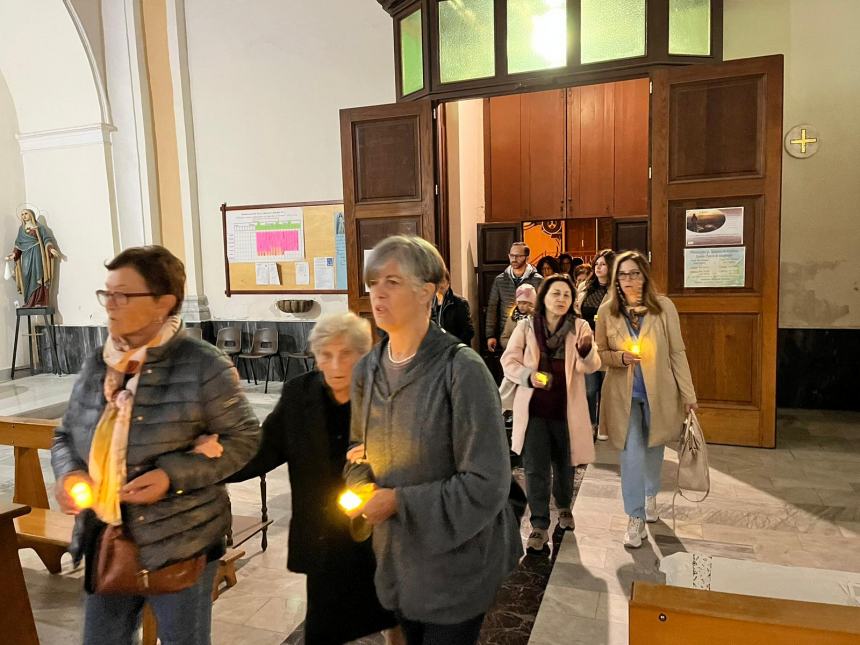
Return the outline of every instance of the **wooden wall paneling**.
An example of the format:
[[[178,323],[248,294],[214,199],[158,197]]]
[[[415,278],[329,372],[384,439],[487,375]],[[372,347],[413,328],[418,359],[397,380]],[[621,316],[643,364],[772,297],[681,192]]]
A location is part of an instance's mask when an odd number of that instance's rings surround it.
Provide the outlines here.
[[[487,128],[485,136],[485,171],[489,188],[486,194],[486,217],[488,222],[519,221],[526,219],[523,215],[525,201],[523,195],[523,169],[522,120],[521,95],[495,97],[486,101],[485,123]]]
[[[653,243],[650,236],[650,228],[648,219],[619,218],[614,220],[614,245],[612,248],[617,252],[622,252],[628,250],[637,250],[647,255],[650,251]]]
[[[668,290],[682,318],[695,386],[702,403],[699,414],[707,437],[713,442],[766,447],[775,446],[776,410],[776,368],[781,180],[783,56],[769,56],[717,64],[658,70],[653,73],[651,218],[653,251],[652,274],[659,289]],[[743,206],[746,256],[746,278],[744,288],[685,289],[683,285],[684,215],[687,208]]]
[[[607,217],[597,218],[597,250],[608,249],[614,249],[614,223],[612,218]]]
[[[566,220],[566,251],[574,257],[581,257],[594,255],[596,252],[597,238],[597,218],[578,218]]]
[[[617,217],[642,217],[648,215],[649,181],[648,177],[649,155],[649,110],[650,98],[648,77],[614,83],[614,199],[613,214]]]
[[[576,181],[574,188],[578,194],[579,202],[575,217],[595,217],[612,215],[614,206],[614,83],[605,84],[577,87],[579,96],[578,115],[574,112],[572,122],[568,125],[578,130],[578,151],[574,147],[572,163],[575,164],[576,172],[570,177]]]
[[[565,218],[566,166],[565,133],[566,123],[566,93],[562,90],[522,94],[522,126],[524,161],[523,186],[524,218],[532,221]]]
[[[579,217],[581,212],[579,188],[580,184],[581,168],[579,159],[581,139],[580,118],[581,94],[580,87],[567,88],[566,109],[567,113],[566,126],[566,154],[567,188],[566,194],[567,204],[567,217]]]

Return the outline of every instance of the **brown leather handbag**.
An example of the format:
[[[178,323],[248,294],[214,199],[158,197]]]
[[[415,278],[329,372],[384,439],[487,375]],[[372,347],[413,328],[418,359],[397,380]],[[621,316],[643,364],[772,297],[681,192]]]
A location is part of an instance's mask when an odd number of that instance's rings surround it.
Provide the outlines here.
[[[178,592],[189,588],[195,584],[201,575],[206,565],[206,554],[177,562],[153,571],[143,568],[140,562],[138,547],[126,533],[123,526],[106,526],[100,536],[96,551],[93,586],[95,593],[102,595],[158,595]]]

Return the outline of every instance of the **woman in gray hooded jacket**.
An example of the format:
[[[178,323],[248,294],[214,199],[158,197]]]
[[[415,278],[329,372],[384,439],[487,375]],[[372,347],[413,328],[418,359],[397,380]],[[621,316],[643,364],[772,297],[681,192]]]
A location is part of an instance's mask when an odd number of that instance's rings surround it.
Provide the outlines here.
[[[445,266],[436,248],[419,237],[393,236],[376,245],[365,269],[374,318],[388,336],[357,364],[353,380],[351,438],[358,445],[350,451],[346,484],[364,494],[365,504],[352,512],[373,525],[373,545],[377,561],[375,584],[382,605],[395,612],[410,645],[443,642],[450,645],[471,645],[477,641],[483,619],[505,577],[523,552],[513,513],[507,502],[512,478],[498,392],[489,372],[477,354],[429,321],[431,305]]]
[[[174,645],[209,644],[212,583],[231,520],[227,493],[221,481],[242,467],[256,452],[260,427],[239,385],[238,376],[230,360],[213,346],[180,333],[182,323],[177,315],[183,299],[185,278],[183,263],[162,247],[129,248],[107,264],[106,288],[95,293],[107,310],[109,338],[103,347],[87,359],[71,393],[68,409],[54,435],[52,463],[57,483],[57,499],[63,511],[77,516],[71,552],[77,562],[87,552],[84,645],[131,645],[145,599],[142,595],[98,593],[98,575],[93,571],[91,555],[97,550],[96,533],[102,526],[117,527],[138,546],[140,567],[151,574],[169,564],[204,555],[207,565],[193,584],[185,590],[146,597],[156,616],[160,641]],[[218,450],[214,454],[194,445],[202,433],[218,435]],[[74,485],[93,491],[87,503],[72,494]]]

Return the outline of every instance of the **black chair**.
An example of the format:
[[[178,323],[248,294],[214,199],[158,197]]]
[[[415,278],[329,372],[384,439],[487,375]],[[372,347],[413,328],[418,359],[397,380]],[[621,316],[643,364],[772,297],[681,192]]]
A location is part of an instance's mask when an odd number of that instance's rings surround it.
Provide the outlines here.
[[[257,384],[256,374],[254,373],[253,362],[262,359],[266,359],[266,375],[264,392],[267,393],[272,358],[278,355],[278,333],[276,328],[263,328],[255,331],[252,343],[251,351],[247,353],[241,353],[237,356],[239,360],[246,360],[249,373],[254,375],[254,383]]]
[[[227,327],[219,330],[216,339],[216,346],[223,351],[236,363],[236,357],[241,351],[241,331],[239,327]]]
[[[286,351],[281,353],[281,363],[283,371],[283,381],[286,382],[289,372],[290,364],[293,360],[298,361],[304,372],[311,371],[315,364],[315,356],[306,349],[298,349],[295,337],[289,336],[286,338],[288,347]]]

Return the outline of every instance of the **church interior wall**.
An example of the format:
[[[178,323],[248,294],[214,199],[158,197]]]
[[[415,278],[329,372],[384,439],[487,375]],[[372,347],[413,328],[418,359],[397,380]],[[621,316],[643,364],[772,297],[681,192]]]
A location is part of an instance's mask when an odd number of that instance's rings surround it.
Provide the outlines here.
[[[296,316],[281,313],[274,305],[277,299],[291,296],[243,295],[226,298],[220,205],[276,203],[343,199],[338,111],[342,108],[394,102],[393,34],[390,17],[375,3],[350,0],[328,0],[324,2],[258,2],[250,12],[247,5],[230,0],[188,0],[185,5],[189,71],[197,167],[204,291],[215,319],[252,320],[297,320]],[[324,312],[347,309],[346,295],[297,295],[319,301]]]

